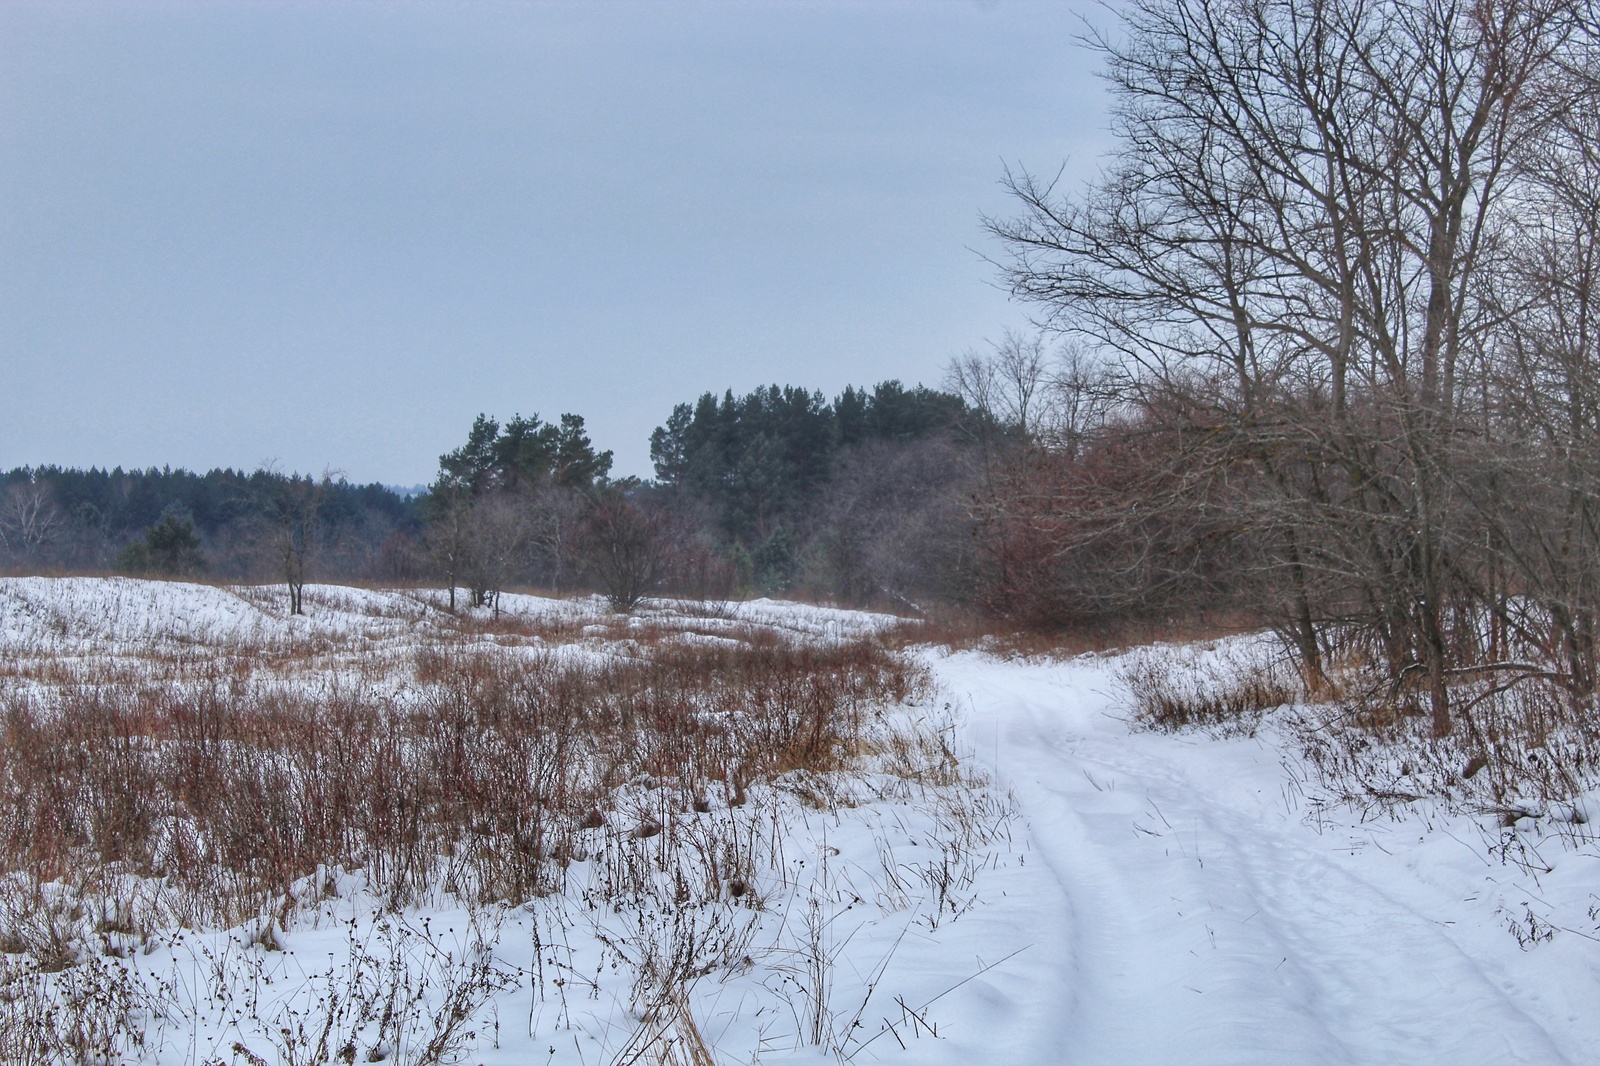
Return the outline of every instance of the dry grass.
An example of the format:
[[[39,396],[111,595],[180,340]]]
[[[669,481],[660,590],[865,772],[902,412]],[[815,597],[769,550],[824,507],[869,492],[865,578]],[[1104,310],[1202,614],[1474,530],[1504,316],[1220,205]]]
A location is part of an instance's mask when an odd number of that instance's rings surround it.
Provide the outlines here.
[[[131,1052],[137,1054],[144,1044],[142,1033],[130,1020],[138,1021],[146,1005],[142,990],[123,968],[104,958],[90,958],[75,966],[52,969],[28,955],[9,950],[0,954],[0,1063],[39,1066],[74,1063],[115,1063]]]
[[[135,1055],[152,1016],[183,1011],[118,963],[168,943],[172,930],[252,928],[251,951],[217,962],[218,970],[257,967],[298,913],[314,911],[334,891],[332,871],[358,871],[363,890],[389,913],[446,896],[478,913],[568,891],[573,863],[583,862],[582,905],[609,909],[666,905],[689,925],[664,931],[655,954],[632,960],[619,942],[617,957],[652,977],[637,1061],[707,1061],[685,994],[697,977],[742,949],[752,927],[736,917],[760,907],[759,871],[772,866],[777,830],[763,831],[751,795],[828,796],[830,776],[880,754],[875,725],[881,708],[924,695],[930,679],[883,641],[800,642],[716,615],[673,622],[556,611],[538,618],[451,616],[423,606],[415,618],[398,608],[413,637],[375,641],[358,631],[194,644],[165,640],[22,649],[0,678],[0,1062],[108,1062]],[[280,1018],[259,1007],[260,1040],[235,1047],[236,1061],[322,1061],[372,1034],[402,1000],[421,1010],[423,985],[377,987],[370,974],[401,972],[352,942],[350,970],[325,975],[340,1016]],[[438,1030],[403,1061],[437,1061],[463,1037],[465,1021],[504,976],[487,965],[427,979],[458,999],[453,1030]],[[417,954],[426,943],[399,934],[392,951]]]
[[[919,619],[908,619],[890,632],[900,646],[923,644],[958,650],[979,650],[1008,659],[1066,659],[1089,653],[1101,654],[1155,644],[1175,644],[1211,641],[1252,631],[1260,627],[1253,619],[1216,614],[1182,618],[1153,619],[1115,618],[1053,628],[1019,627],[969,611],[942,607]]]
[[[452,615],[428,592],[372,596],[308,588],[309,619],[283,620],[272,589],[226,589],[251,609],[214,595],[116,584],[108,589],[29,590],[38,625],[6,646],[0,664],[0,1062],[118,1062],[166,1055],[189,1038],[188,1059],[259,1063],[345,1061],[442,1062],[464,1054],[513,977],[567,1024],[597,980],[596,961],[636,980],[631,1041],[604,1045],[615,1061],[707,1063],[716,1053],[696,1021],[714,982],[794,965],[795,1042],[842,1050],[862,1040],[866,998],[831,1005],[839,943],[788,943],[805,924],[765,921],[796,906],[849,911],[856,889],[805,882],[794,836],[857,806],[904,805],[931,822],[916,850],[883,830],[880,884],[869,861],[859,891],[932,932],[976,904],[976,880],[1013,813],[955,755],[950,721],[915,719],[932,694],[930,676],[866,616],[662,602],[624,618],[582,601]],[[533,963],[441,942],[418,916],[461,912],[533,923]],[[294,991],[261,997],[306,940],[349,921],[352,939]],[[194,1052],[201,1031],[228,1041]],[[204,603],[191,617],[171,604]]]
[[[1223,732],[1252,732],[1267,711],[1297,701],[1304,690],[1299,678],[1284,660],[1261,654],[1261,649],[1239,650],[1198,645],[1181,647],[1162,647],[1132,653],[1119,671],[1131,695],[1135,718],[1147,727],[1166,730],[1200,727]]]
[[[1318,686],[1311,692],[1285,659],[1254,650],[1245,654],[1203,646],[1152,648],[1129,655],[1121,671],[1138,721],[1156,729],[1202,728],[1221,733],[1255,732],[1269,711],[1286,708],[1275,720],[1302,752],[1309,769],[1331,801],[1384,811],[1426,799],[1447,809],[1494,817],[1506,828],[1525,818],[1543,819],[1570,844],[1594,840],[1584,796],[1600,784],[1600,712],[1592,697],[1579,699],[1542,676],[1527,676],[1507,685],[1503,679],[1462,674],[1451,688],[1455,724],[1448,736],[1434,736],[1425,693],[1418,687],[1394,684],[1360,649],[1344,648],[1330,658]]]
[[[1423,799],[1443,802],[1447,808],[1495,816],[1507,827],[1524,817],[1548,818],[1560,835],[1574,843],[1594,839],[1582,796],[1600,784],[1600,717],[1592,698],[1580,699],[1544,678],[1530,677],[1503,688],[1468,676],[1452,687],[1455,723],[1448,736],[1434,736],[1429,715],[1417,693],[1379,682],[1358,657],[1347,656],[1332,674],[1325,701],[1303,708],[1287,721],[1322,783],[1344,801],[1361,806],[1388,807]]]
[[[317,691],[258,681],[240,686],[232,664],[201,663],[181,673],[133,682],[124,674],[72,679],[46,693],[10,686],[0,697],[0,873],[21,873],[37,883],[110,874],[163,879],[199,924],[228,926],[244,919],[321,865],[360,868],[397,901],[421,894],[442,861],[462,895],[479,902],[522,899],[556,889],[566,855],[588,848],[595,821],[666,819],[699,805],[739,803],[749,786],[795,770],[828,771],[850,758],[867,708],[903,698],[921,680],[910,666],[874,643],[805,648],[768,642],[703,644],[659,640],[630,657],[573,657],[550,651],[484,649],[465,641],[417,650],[410,685],[396,687],[386,672],[326,677]],[[619,789],[632,783],[649,796],[647,807],[617,808]]]

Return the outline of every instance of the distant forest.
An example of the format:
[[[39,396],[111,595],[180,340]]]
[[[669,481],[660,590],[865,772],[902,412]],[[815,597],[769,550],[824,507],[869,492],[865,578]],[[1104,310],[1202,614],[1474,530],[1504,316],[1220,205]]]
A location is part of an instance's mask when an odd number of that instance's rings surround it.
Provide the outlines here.
[[[251,473],[220,468],[201,475],[181,469],[110,470],[37,466],[0,472],[0,557],[12,571],[84,571],[205,575],[238,580],[269,579],[281,573],[279,549],[287,527],[314,511],[311,528],[319,569],[330,577],[377,580],[402,574],[408,544],[419,532],[418,503],[378,484],[356,485],[334,478],[319,479],[264,470]]]
[[[610,452],[595,450],[581,416],[477,418],[460,447],[440,457],[437,476],[425,493],[409,497],[384,486],[274,471],[80,470],[53,466],[21,467],[0,474],[0,564],[13,572],[107,572],[288,583],[294,591],[315,580],[447,584],[464,604],[494,606],[504,588],[605,592],[622,608],[658,591],[722,599],[755,594],[792,594],[917,610],[935,602],[970,601],[980,577],[971,503],[986,451],[1009,431],[1000,418],[954,392],[888,381],[871,388],[847,388],[832,400],[802,387],[773,385],[742,395],[709,393],[676,406],[650,439],[655,479],[612,478]]]

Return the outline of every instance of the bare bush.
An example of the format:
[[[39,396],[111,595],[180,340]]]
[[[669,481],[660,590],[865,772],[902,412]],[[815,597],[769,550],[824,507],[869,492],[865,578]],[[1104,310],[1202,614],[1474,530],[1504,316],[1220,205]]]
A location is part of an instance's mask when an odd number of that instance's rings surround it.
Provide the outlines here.
[[[1519,679],[1509,685],[1481,676],[1455,685],[1460,727],[1447,736],[1433,735],[1424,696],[1415,685],[1396,685],[1352,655],[1338,664],[1325,702],[1300,707],[1287,721],[1316,775],[1335,797],[1358,806],[1390,807],[1423,799],[1442,802],[1449,808],[1506,819],[1505,825],[1524,817],[1550,818],[1560,833],[1579,841],[1592,835],[1581,797],[1600,782],[1600,729],[1596,728],[1593,708],[1554,679]]]
[[[118,1062],[126,1055],[137,1055],[145,1044],[141,1028],[153,1003],[143,987],[113,960],[91,956],[70,966],[53,966],[29,955],[0,951],[0,1062],[45,1066]]]
[[[270,992],[272,983],[260,953],[246,953],[236,959],[220,959],[220,973],[240,972],[251,979],[239,982],[241,1001],[234,1007],[246,1033],[231,1049],[252,1066],[268,1061],[259,1052],[270,1051],[283,1066],[315,1066],[336,1061],[392,1062],[399,1066],[439,1066],[460,1061],[464,1046],[478,1035],[471,1027],[476,1013],[491,996],[514,983],[515,975],[496,964],[492,955],[495,929],[473,929],[466,943],[443,943],[436,934],[397,915],[380,918],[370,930],[348,932],[345,959],[335,958],[292,998]]]

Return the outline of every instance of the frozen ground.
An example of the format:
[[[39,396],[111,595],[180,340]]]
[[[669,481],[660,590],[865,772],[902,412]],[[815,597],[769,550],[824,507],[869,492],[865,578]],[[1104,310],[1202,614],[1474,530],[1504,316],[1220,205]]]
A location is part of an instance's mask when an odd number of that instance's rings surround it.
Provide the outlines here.
[[[497,912],[466,913],[445,894],[390,920],[378,918],[356,872],[327,870],[295,888],[308,901],[267,952],[257,927],[173,935],[131,964],[183,997],[187,1018],[148,1018],[149,1056],[161,1062],[246,1062],[235,1041],[275,1062],[271,1025],[327,1018],[332,994],[366,989],[370,998],[412,1003],[411,1033],[432,1033],[451,989],[472,981],[471,959],[495,971],[462,1061],[488,1063],[689,1062],[683,1040],[643,1047],[638,1034],[693,1025],[720,1062],[818,1061],[1005,1064],[1600,1063],[1600,853],[1592,843],[1568,848],[1533,821],[1514,828],[1415,806],[1377,818],[1323,803],[1271,715],[1253,737],[1155,733],[1132,727],[1115,657],[1047,663],[917,648],[940,684],[939,696],[896,711],[896,721],[943,737],[977,774],[951,785],[882,770],[828,783],[797,781],[750,806],[767,811],[768,874],[750,893],[761,905],[688,912],[586,890],[607,867],[594,857],[563,896]],[[331,656],[375,654],[393,642],[426,639],[440,612],[430,596],[327,588],[311,590],[311,618],[285,620],[270,593],[131,581],[0,579],[0,654],[15,660],[182,648],[245,634],[258,641],[327,640]],[[893,620],[765,600],[709,614],[692,605],[656,604],[644,620],[710,640],[735,619],[821,640],[875,631]],[[508,596],[506,610],[531,617],[565,615],[595,654],[627,653],[599,605]],[[683,949],[700,952],[693,977],[665,990],[646,973]],[[416,1046],[376,1049],[396,1061],[420,1061]],[[253,1028],[238,1021],[247,1009],[272,1024]]]

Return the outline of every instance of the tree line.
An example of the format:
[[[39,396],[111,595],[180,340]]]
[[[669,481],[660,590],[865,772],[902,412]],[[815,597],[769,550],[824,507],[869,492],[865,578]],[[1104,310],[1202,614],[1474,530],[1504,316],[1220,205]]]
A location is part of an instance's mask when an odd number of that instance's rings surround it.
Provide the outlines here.
[[[134,573],[246,580],[278,579],[302,569],[314,549],[326,573],[353,580],[393,580],[410,576],[407,545],[421,527],[417,501],[378,484],[354,485],[331,473],[316,478],[265,468],[251,472],[218,468],[202,474],[179,469],[76,469],[45,465],[0,471],[0,564],[15,570]]]
[[[556,425],[517,415],[505,424],[482,414],[462,447],[441,457],[438,477],[421,503],[425,554],[454,597],[459,586],[471,606],[495,606],[500,591],[513,584],[556,590],[596,588],[627,609],[648,592],[663,591],[721,600],[754,594],[806,593],[857,602],[911,603],[917,598],[954,594],[964,580],[968,543],[952,487],[962,483],[969,464],[960,439],[971,414],[959,396],[890,380],[870,389],[847,388],[832,401],[803,387],[771,385],[743,395],[704,393],[696,402],[679,404],[650,438],[655,479],[610,478],[611,453],[594,451],[578,415],[564,415]]]
[[[622,610],[659,591],[720,600],[757,594],[805,594],[855,603],[910,607],[962,597],[973,580],[971,533],[961,495],[978,466],[973,444],[980,414],[952,392],[888,381],[869,388],[848,387],[832,400],[802,387],[777,385],[678,404],[650,439],[655,479],[612,478],[612,453],[595,448],[581,415],[477,417],[461,446],[441,456],[435,478],[422,493],[404,496],[386,487],[280,472],[19,468],[0,475],[0,563],[14,570],[96,571],[285,583],[296,614],[308,579],[438,583],[449,589],[449,606],[496,609],[505,588],[604,592]]]

